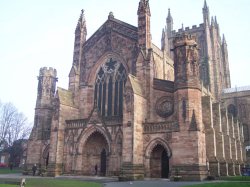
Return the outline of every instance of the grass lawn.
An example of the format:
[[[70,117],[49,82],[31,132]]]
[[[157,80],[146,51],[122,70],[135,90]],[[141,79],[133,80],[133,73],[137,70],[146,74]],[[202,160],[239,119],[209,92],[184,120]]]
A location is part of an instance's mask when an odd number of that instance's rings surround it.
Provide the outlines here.
[[[186,186],[187,187],[248,187],[250,186],[250,182],[220,182],[216,183],[213,183],[201,184]]]
[[[49,179],[26,179],[26,185],[25,187],[59,187],[101,187],[101,184],[97,183],[87,182],[75,180],[67,180]]]
[[[62,180],[54,179],[26,179],[26,183],[25,187],[101,187],[102,185],[98,183],[88,182],[81,181],[77,180],[69,180],[71,179],[66,180],[60,179]],[[14,185],[0,184],[0,187],[16,187],[16,185]],[[3,180],[5,179],[0,179]]]
[[[0,174],[6,174],[17,173],[21,173],[22,171],[22,169],[20,168],[13,168],[13,170],[11,170],[8,168],[0,168]]]
[[[229,176],[225,177],[220,177],[219,180],[234,181],[250,181],[250,176]]]

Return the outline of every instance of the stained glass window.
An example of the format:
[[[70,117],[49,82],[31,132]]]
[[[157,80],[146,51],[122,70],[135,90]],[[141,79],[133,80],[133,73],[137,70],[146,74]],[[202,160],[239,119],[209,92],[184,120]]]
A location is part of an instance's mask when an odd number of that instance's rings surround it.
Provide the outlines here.
[[[104,116],[122,116],[123,110],[123,92],[127,77],[126,71],[123,65],[123,64],[120,63],[110,58],[105,64],[101,65],[101,66],[97,74],[95,85],[95,87],[94,98],[100,113]]]

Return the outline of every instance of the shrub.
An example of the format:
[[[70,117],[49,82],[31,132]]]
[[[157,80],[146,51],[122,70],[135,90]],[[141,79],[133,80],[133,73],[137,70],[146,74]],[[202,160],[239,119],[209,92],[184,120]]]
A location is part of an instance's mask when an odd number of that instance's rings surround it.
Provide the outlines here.
[[[8,165],[4,163],[0,163],[0,168],[4,168],[8,167]]]

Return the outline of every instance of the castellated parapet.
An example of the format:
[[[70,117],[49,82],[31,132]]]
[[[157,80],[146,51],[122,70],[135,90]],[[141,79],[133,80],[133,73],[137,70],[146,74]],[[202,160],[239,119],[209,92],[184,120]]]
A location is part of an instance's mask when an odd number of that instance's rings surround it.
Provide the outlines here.
[[[51,67],[47,68],[49,67],[44,67],[40,68],[40,71],[39,76],[46,76],[57,77],[57,73],[56,69],[55,69]]]
[[[47,68],[48,67],[41,67],[40,70],[38,78],[38,89],[37,98],[37,102],[36,106],[40,108],[41,107],[46,107],[51,106],[53,96],[54,96],[56,88],[57,76],[57,70],[51,67]]]
[[[185,32],[185,31],[190,33],[199,31],[204,30],[204,24],[200,24],[197,26],[198,25],[194,25],[190,28],[191,27],[185,27],[185,29],[181,28],[177,30],[179,31],[174,30],[172,31],[172,35],[173,37],[177,36],[177,35],[182,33]]]
[[[175,48],[185,46],[197,46],[197,43],[195,41],[196,38],[194,38],[196,37],[189,34],[180,34],[178,35],[177,35],[174,41],[174,46]]]

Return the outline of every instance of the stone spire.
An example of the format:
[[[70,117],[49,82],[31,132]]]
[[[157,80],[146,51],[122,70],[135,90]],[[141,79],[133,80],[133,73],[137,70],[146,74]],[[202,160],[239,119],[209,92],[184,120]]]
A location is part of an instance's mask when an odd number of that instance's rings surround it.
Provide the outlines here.
[[[80,18],[79,18],[75,32],[75,33],[78,32],[83,32],[81,33],[85,36],[85,40],[86,40],[87,32],[86,22],[85,18],[84,11],[82,8],[81,13]]]
[[[207,9],[208,9],[207,3],[206,0],[204,0],[204,7],[202,8]]]
[[[81,12],[80,17],[78,20],[78,22],[75,31],[75,39],[73,57],[73,62],[72,67],[69,74],[69,90],[73,92],[74,92],[78,91],[80,78],[79,79],[80,71],[80,65],[82,61],[83,48],[82,47],[86,41],[87,33],[86,21],[85,18],[84,11],[82,8]]]
[[[164,50],[165,48],[165,40],[166,34],[165,33],[165,29],[163,28],[162,32],[161,45],[161,49]]]
[[[168,10],[167,23],[169,22],[173,22],[173,19],[171,15],[170,8]]]
[[[168,37],[167,28],[165,28],[167,27],[163,28],[162,33],[161,44],[161,48],[162,50],[167,52],[168,55],[170,51],[169,48],[169,44]]]
[[[81,47],[86,40],[87,34],[86,20],[85,19],[84,11],[82,8],[81,13],[80,18],[79,18],[75,32],[75,40],[74,51],[73,64],[77,66],[79,65],[81,56]]]
[[[222,44],[225,45],[227,45],[226,38],[225,40],[225,35],[223,34],[222,40]]]
[[[138,16],[138,43],[140,47],[146,49],[150,49],[151,47],[151,38],[150,23],[150,19],[151,15],[150,11],[149,0],[140,0],[137,14]]]
[[[214,18],[215,29],[216,27],[218,37],[220,38],[220,29],[217,19],[216,15]]]
[[[210,24],[209,11],[209,6],[208,8],[206,0],[204,1],[203,12],[203,20],[205,25],[209,25]]]
[[[211,26],[214,27],[215,25],[215,24],[213,16],[211,18]]]
[[[225,36],[223,33],[222,40],[222,57],[223,61],[224,77],[225,83],[224,88],[230,88],[231,86],[230,70],[229,67],[228,52],[226,38],[225,40]]]
[[[166,20],[167,24],[167,29],[168,37],[171,37],[171,35],[173,28],[173,19],[171,15],[170,8],[168,10],[168,15]]]
[[[216,20],[214,20],[216,28],[218,26],[217,19],[216,15],[214,19]]]

